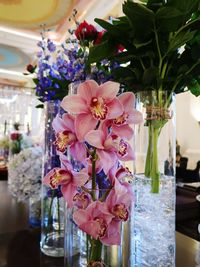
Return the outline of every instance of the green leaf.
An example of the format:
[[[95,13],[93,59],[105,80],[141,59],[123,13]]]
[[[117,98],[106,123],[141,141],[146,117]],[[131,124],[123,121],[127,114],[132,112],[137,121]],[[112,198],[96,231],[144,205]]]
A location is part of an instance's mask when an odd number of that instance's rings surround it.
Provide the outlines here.
[[[192,46],[191,47],[191,55],[193,60],[196,60],[198,57],[200,60],[200,42],[199,44],[195,44]]]
[[[39,83],[39,79],[38,78],[34,78],[32,79],[35,84],[37,85]]]
[[[198,96],[200,95],[200,86],[199,82],[195,79],[193,80],[192,81],[188,86],[189,91],[193,94],[193,95]]]
[[[168,0],[167,5],[168,6],[176,8],[181,11],[181,12],[183,15],[183,19],[182,23],[186,23],[187,20],[191,17],[193,12],[197,11],[199,3],[199,0]]]
[[[138,42],[138,40],[136,40],[134,41],[134,45],[136,48],[137,49],[148,45],[153,41],[151,39],[146,42]]]
[[[135,70],[131,69],[128,65],[127,67],[120,67],[116,69],[113,70],[113,73],[115,80],[121,83],[125,84],[129,84],[131,80],[131,83],[137,83],[140,76],[140,74],[136,68]]]
[[[128,1],[123,4],[123,11],[124,13],[127,17],[132,28],[135,33],[135,37],[145,39],[152,31],[153,30],[155,17],[153,12],[144,5]]]
[[[38,108],[44,108],[44,104],[39,104],[34,107]]]
[[[90,64],[96,62],[98,62],[106,58],[110,58],[111,55],[115,52],[116,52],[116,48],[112,43],[107,40],[98,45],[94,45],[94,46],[90,48],[89,53],[88,61]]]
[[[181,25],[182,20],[183,16],[181,12],[177,9],[172,7],[161,7],[156,13],[156,20],[159,31],[166,32],[173,32],[177,30]]]
[[[185,32],[181,31],[180,33],[174,35],[170,40],[168,51],[168,53],[169,53],[179,48],[184,45],[193,38],[196,32],[197,31],[192,31],[192,33],[189,29],[188,31],[183,31]]]
[[[146,85],[151,85],[155,84],[155,83],[157,80],[158,72],[158,68],[156,67],[151,67],[147,69],[146,69],[143,74],[143,84]]]
[[[121,35],[124,31],[125,33],[129,27],[130,28],[128,21],[129,20],[123,21],[119,20],[115,20],[114,19],[113,24],[107,22],[107,21],[101,19],[97,19],[96,17],[95,22],[97,23],[109,33],[110,35],[118,37],[120,36],[121,39]]]

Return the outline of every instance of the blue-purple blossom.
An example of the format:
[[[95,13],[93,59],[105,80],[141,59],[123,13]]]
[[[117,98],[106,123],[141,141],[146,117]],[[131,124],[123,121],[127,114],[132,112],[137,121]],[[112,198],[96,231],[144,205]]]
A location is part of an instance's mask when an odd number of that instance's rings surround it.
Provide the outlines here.
[[[83,81],[87,79],[94,79],[100,84],[113,79],[110,73],[112,69],[118,67],[118,64],[115,65],[115,63],[111,65],[109,61],[103,60],[99,66],[92,66],[90,73],[87,73],[86,65],[88,58],[88,53],[85,49],[81,47],[77,40],[71,40],[70,44],[67,48],[66,44],[62,44],[60,50],[56,52],[56,47],[54,43],[49,39],[45,40],[43,37],[42,41],[38,42],[38,46],[43,49],[37,54],[39,60],[38,64],[37,75],[38,82],[36,88],[36,93],[40,100],[44,102],[54,99],[61,99],[66,93],[66,85],[71,82]],[[57,54],[52,54],[55,52]]]
[[[110,188],[111,184],[109,179],[108,178],[108,177],[104,172],[102,169],[100,172],[96,174],[96,181],[98,185],[98,188],[101,189],[106,189]]]
[[[50,53],[51,52],[55,52],[56,51],[56,47],[54,43],[49,39],[47,41],[47,47]]]
[[[42,51],[38,51],[36,55],[37,55],[38,58],[41,58],[43,54],[43,52]]]

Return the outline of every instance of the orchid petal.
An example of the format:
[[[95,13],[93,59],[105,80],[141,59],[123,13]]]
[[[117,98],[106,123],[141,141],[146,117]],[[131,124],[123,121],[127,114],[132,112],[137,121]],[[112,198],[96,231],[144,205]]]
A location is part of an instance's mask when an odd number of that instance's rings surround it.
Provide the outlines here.
[[[61,107],[68,112],[75,113],[75,114],[86,113],[88,112],[88,108],[85,100],[79,95],[69,95],[64,97],[61,103]]]
[[[71,164],[68,159],[69,158],[62,153],[58,153],[60,159],[61,165],[61,167],[71,171],[73,169]]]
[[[86,170],[87,169],[83,169],[79,172],[76,172],[72,171],[73,177],[73,184],[77,186],[82,186],[86,183],[89,178],[89,176]]]
[[[122,156],[118,154],[119,159],[123,161],[135,160],[135,154],[129,143],[125,143],[127,144],[127,153],[123,156]]]
[[[142,113],[134,109],[135,110],[133,110],[129,112],[128,123],[138,124],[143,122],[143,117]]]
[[[67,113],[63,114],[62,118],[65,124],[70,131],[74,133],[75,131],[75,125],[74,127],[75,120],[74,116],[70,115],[72,114],[65,114]]]
[[[82,163],[84,163],[86,159],[87,155],[86,152],[86,148],[84,144],[80,142],[73,142],[75,143],[71,145],[70,148],[70,152],[73,158]]]
[[[99,130],[92,130],[86,134],[85,137],[85,141],[89,143],[90,145],[100,149],[103,149],[104,148],[103,144],[105,139],[105,136],[103,132]]]
[[[82,209],[79,209],[75,211],[73,215],[73,219],[78,226],[82,225],[82,224],[86,223],[90,220],[90,216],[88,212]]]
[[[101,238],[101,242],[106,245],[120,245],[121,243],[121,222],[113,220],[112,221],[108,226],[107,231],[107,232],[105,237]]]
[[[97,125],[97,121],[93,118],[91,114],[79,114],[81,115],[77,115],[75,122],[75,128],[77,137],[79,141],[84,141],[85,135],[91,130],[95,129],[96,125]]]
[[[61,191],[65,200],[67,203],[67,207],[69,208],[73,207],[73,198],[77,191],[77,187],[72,184],[73,183],[69,183],[67,184],[63,184],[61,187]]]
[[[99,96],[105,99],[111,100],[115,98],[116,97],[119,90],[119,88],[120,84],[112,81],[107,81],[109,82],[106,82],[100,85],[99,88],[97,95],[98,96]]]
[[[129,140],[130,139],[133,137],[134,130],[128,125],[127,124],[123,125],[121,125],[117,126],[113,124],[112,127],[112,133],[113,133],[122,138],[124,137]]]
[[[108,119],[114,119],[120,116],[121,114],[122,116],[123,111],[123,107],[119,100],[116,98],[115,97],[112,101],[107,104],[108,108],[107,120]]]
[[[100,162],[101,162],[103,170],[104,170],[105,174],[107,174],[110,169],[114,166],[117,160],[117,158],[114,152],[109,152],[102,150],[98,150],[97,154],[98,154]]]
[[[65,124],[62,118],[58,115],[55,115],[57,116],[53,119],[52,124],[53,129],[57,132],[64,131],[66,129]]]
[[[59,132],[67,130],[73,132],[74,132],[74,117],[72,115],[68,114],[64,114],[62,117],[62,118],[58,115],[57,114],[52,123],[52,126],[56,132]]]
[[[99,235],[99,226],[98,222],[97,222],[94,220],[90,221],[89,221],[80,225],[79,224],[79,228],[88,234],[95,239],[97,239]]]
[[[90,103],[92,97],[95,96],[96,96],[96,94],[99,89],[99,85],[93,80],[86,80],[86,81],[82,83],[78,86],[77,93],[88,103]]]
[[[56,170],[60,168],[54,168],[48,172],[45,176],[42,181],[42,183],[51,187],[50,182],[50,176],[51,178],[55,171]]]
[[[127,112],[128,112],[134,108],[135,102],[135,95],[131,92],[125,92],[127,93],[123,93],[118,96],[119,101],[121,102],[124,108],[124,111]]]

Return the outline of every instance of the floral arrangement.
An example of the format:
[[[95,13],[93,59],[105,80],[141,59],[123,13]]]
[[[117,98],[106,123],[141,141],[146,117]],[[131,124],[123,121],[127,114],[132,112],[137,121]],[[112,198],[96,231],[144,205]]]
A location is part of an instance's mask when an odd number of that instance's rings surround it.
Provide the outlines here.
[[[9,180],[8,178],[9,185],[9,189],[13,196],[17,198],[17,200],[23,202],[30,198],[40,197],[41,182],[42,170],[42,162],[43,152],[41,147],[37,146],[36,147],[32,147],[24,149],[20,153],[15,155],[9,160],[8,164],[8,168]]]
[[[17,122],[16,121],[13,125],[14,129],[14,133],[13,131],[10,135],[10,140],[9,145],[10,151],[12,154],[16,154],[20,152],[22,148],[22,144],[23,136],[19,131],[20,124]]]
[[[99,62],[105,59],[119,62],[119,66],[112,71],[114,80],[124,84],[125,90],[136,92],[146,91],[146,96],[142,100],[145,107],[153,113],[149,115],[153,117],[157,109],[159,110],[158,120],[145,121],[149,131],[149,145],[146,159],[145,176],[152,179],[152,192],[159,193],[159,177],[157,144],[159,136],[164,126],[169,121],[169,116],[162,116],[162,112],[167,113],[170,106],[173,93],[180,93],[188,90],[196,96],[200,96],[200,62],[199,58],[200,44],[199,40],[200,32],[200,8],[198,0],[185,0],[181,1],[145,0],[140,3],[133,1],[124,1],[123,6],[124,16],[116,19],[111,23],[101,19],[95,19],[96,22],[103,27],[106,32],[103,37],[101,44],[90,48],[89,57],[89,63]],[[119,44],[123,45],[124,49],[120,54],[116,54],[114,48]],[[167,97],[163,99],[164,92]],[[150,94],[153,90],[155,94]]]
[[[36,94],[41,102],[58,99],[62,100],[66,93],[69,83],[73,82],[82,81],[88,79],[94,79],[100,83],[104,82],[111,79],[110,69],[119,65],[114,62],[110,65],[110,62],[105,60],[97,64],[94,64],[89,68],[87,64],[89,47],[93,46],[99,43],[103,32],[98,32],[94,26],[85,22],[79,23],[76,19],[77,10],[74,10],[72,16],[76,26],[76,30],[69,29],[70,36],[59,48],[49,39],[45,38],[45,29],[42,33],[42,40],[37,44],[40,49],[37,55],[38,57],[38,66],[32,66],[30,63],[27,67],[27,71],[30,73],[36,73],[37,77],[33,79],[33,80],[36,85]]]
[[[101,257],[102,245],[118,245],[121,243],[120,232],[122,222],[128,220],[133,196],[131,182],[133,177],[130,171],[124,167],[122,162],[135,160],[134,152],[130,146],[129,141],[133,136],[133,130],[131,125],[142,122],[142,118],[141,113],[134,109],[134,104],[135,98],[133,93],[128,92],[118,95],[119,91],[119,84],[111,81],[99,85],[93,80],[87,80],[79,85],[77,91],[77,95],[69,95],[64,98],[61,103],[62,108],[68,112],[61,116],[57,115],[52,124],[56,134],[55,144],[59,153],[61,162],[61,167],[52,169],[43,179],[43,183],[49,186],[53,189],[60,187],[63,195],[68,207],[74,209],[73,221],[82,231],[86,233],[90,241],[90,248],[88,266],[93,266],[94,263],[104,266]],[[65,154],[67,150],[73,159],[70,162]]]
[[[10,134],[10,146],[11,152],[12,154],[16,154],[20,152],[22,148],[22,141],[23,137],[21,133],[17,132],[14,132]]]

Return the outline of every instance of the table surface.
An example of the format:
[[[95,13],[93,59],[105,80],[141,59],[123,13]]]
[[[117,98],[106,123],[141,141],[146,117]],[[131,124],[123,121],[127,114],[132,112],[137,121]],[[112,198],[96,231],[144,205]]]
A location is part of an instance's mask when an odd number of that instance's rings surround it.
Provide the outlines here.
[[[40,233],[38,229],[30,229],[28,225],[28,205],[17,203],[15,199],[9,194],[7,186],[7,181],[0,181],[0,252],[0,267],[63,267],[63,259],[47,257],[40,253],[39,245]],[[178,232],[176,234],[176,267],[199,267],[200,265],[200,242],[199,242]],[[198,261],[199,265],[196,265]]]

